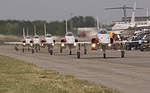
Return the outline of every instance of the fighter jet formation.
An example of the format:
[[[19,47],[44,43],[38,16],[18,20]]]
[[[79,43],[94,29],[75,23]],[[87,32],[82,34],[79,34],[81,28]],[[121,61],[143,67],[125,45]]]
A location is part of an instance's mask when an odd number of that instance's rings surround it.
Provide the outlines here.
[[[73,31],[68,31],[68,26],[67,19],[65,23],[66,27],[66,33],[64,37],[59,40],[61,41],[56,41],[50,33],[47,33],[47,30],[46,23],[44,23],[43,28],[44,36],[42,37],[36,34],[37,30],[36,25],[34,25],[34,36],[32,37],[28,35],[28,29],[26,29],[26,33],[27,33],[25,36],[25,30],[23,27],[23,40],[22,38],[21,42],[4,42],[7,44],[15,45],[15,50],[18,51],[18,46],[21,45],[22,47],[22,52],[25,52],[25,48],[27,48],[29,52],[31,50],[34,55],[35,52],[39,52],[41,49],[42,48],[47,48],[48,53],[51,55],[53,55],[53,49],[55,46],[59,46],[60,48],[60,53],[62,53],[67,47],[69,50],[69,55],[72,55],[72,50],[73,48],[76,49],[77,57],[78,59],[81,58],[80,51],[82,46],[83,48],[84,46],[84,53],[86,56],[87,52],[87,46],[91,46],[91,50],[97,50],[101,49],[103,53],[103,56],[104,60],[107,56],[106,55],[106,50],[111,50],[113,49],[118,51],[119,49],[121,53],[121,57],[124,58],[125,56],[125,49],[127,46],[125,45],[132,43],[137,43],[140,41],[133,41],[126,40],[121,38],[121,35],[126,35],[126,34],[130,35],[134,34],[135,30],[132,29],[139,28],[139,27],[141,28],[146,26],[136,25],[135,20],[135,13],[137,8],[136,7],[136,1],[134,4],[133,11],[132,15],[131,22],[117,23],[113,26],[111,31],[108,31],[108,30],[104,28],[100,28],[98,13],[97,14],[97,33],[95,36],[89,37],[92,39],[88,42],[85,42],[81,41],[75,37],[75,35],[71,32]],[[142,48],[144,48],[143,46]]]
[[[6,44],[14,44],[15,46],[22,45],[22,49],[23,53],[26,47],[27,47],[29,52],[30,48],[31,48],[33,54],[35,50],[37,53],[42,48],[48,47],[48,53],[50,53],[50,55],[53,55],[53,47],[56,45],[60,46],[60,53],[61,53],[67,48],[69,48],[69,54],[72,55],[72,48],[76,48],[77,50],[77,57],[79,60],[80,56],[80,50],[82,45],[84,48],[84,54],[87,54],[87,50],[86,46],[91,46],[91,49],[94,50],[102,49],[103,53],[103,57],[106,58],[106,51],[107,49],[111,49],[111,47],[114,42],[111,42],[110,37],[107,30],[101,28],[100,30],[99,24],[98,13],[97,16],[97,32],[96,36],[92,37],[91,42],[81,42],[76,39],[73,33],[68,31],[67,23],[67,19],[65,24],[66,26],[66,32],[65,37],[60,40],[60,42],[56,42],[53,38],[52,35],[47,33],[46,28],[46,24],[44,24],[44,34],[45,32],[44,38],[37,35],[36,31],[36,27],[34,24],[34,30],[35,34],[32,39],[30,36],[29,38],[28,34],[25,37],[25,31],[23,28],[23,38],[22,42],[6,42]],[[123,59],[124,55],[124,51],[121,51],[121,56]],[[122,44],[119,45],[121,46],[123,45],[122,42],[118,42]],[[16,50],[16,47],[18,52],[18,48],[16,46],[15,48]],[[28,33],[28,29],[27,32]]]

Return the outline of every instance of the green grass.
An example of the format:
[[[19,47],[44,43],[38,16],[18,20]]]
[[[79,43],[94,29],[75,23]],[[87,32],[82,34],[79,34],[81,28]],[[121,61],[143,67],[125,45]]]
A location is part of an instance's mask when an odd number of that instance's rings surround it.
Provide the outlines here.
[[[89,81],[78,80],[72,76],[66,75],[60,75],[58,72],[45,70],[46,69],[39,68],[34,65],[26,63],[27,62],[19,61],[19,60],[4,56],[0,56],[0,93],[119,93],[117,90],[113,90],[105,87],[103,86],[96,85],[93,83],[87,82]]]
[[[5,41],[6,43],[6,41],[10,42],[10,41],[14,42],[21,41],[22,37],[13,36],[9,35],[11,36],[4,36],[0,37],[0,40]]]
[[[16,42],[17,41],[21,41],[22,38],[18,37],[19,38],[16,37],[9,36],[2,38],[2,40],[7,41],[12,41]]]

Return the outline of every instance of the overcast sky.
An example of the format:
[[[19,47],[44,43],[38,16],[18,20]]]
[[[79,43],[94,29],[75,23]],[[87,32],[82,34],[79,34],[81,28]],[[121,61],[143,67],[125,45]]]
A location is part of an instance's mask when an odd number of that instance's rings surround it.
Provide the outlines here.
[[[95,17],[98,10],[99,14],[99,19],[103,21],[107,20],[110,22],[113,20],[120,19],[123,15],[123,10],[104,10],[105,8],[110,7],[117,7],[125,5],[134,7],[133,6],[135,0],[0,0],[0,20],[12,19],[23,20],[43,20],[52,21],[59,20],[68,19],[72,16],[70,15],[72,12],[73,16],[80,16],[78,15],[85,16],[91,16]],[[145,9],[145,10],[140,10],[136,11],[136,15],[139,16],[145,16],[146,15],[146,8],[149,8],[150,10],[150,0],[136,0],[137,2],[137,7],[141,7]],[[127,16],[131,16],[131,10],[128,10],[127,15]]]

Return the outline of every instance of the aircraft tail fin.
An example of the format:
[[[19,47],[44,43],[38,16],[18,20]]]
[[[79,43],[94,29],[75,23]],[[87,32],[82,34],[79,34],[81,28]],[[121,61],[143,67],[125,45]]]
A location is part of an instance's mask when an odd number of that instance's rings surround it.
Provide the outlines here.
[[[36,25],[34,25],[34,31],[35,35],[37,35],[36,32]]]
[[[132,28],[133,27],[135,26],[135,18],[136,6],[136,1],[135,1],[133,10],[132,17],[132,18],[130,23]]]
[[[27,27],[27,36],[29,36],[28,29]]]
[[[25,40],[25,29],[23,27],[23,37]]]
[[[97,32],[100,30],[99,23],[98,11],[97,13]]]
[[[100,29],[102,29],[103,25],[102,27],[103,23],[101,19],[100,24]]]
[[[68,32],[68,28],[67,19],[66,22],[66,34]]]
[[[46,23],[44,23],[44,31],[45,37],[47,33],[46,24]]]
[[[149,8],[147,8],[147,15],[146,13],[147,19],[147,23],[149,20],[148,21],[149,13]]]

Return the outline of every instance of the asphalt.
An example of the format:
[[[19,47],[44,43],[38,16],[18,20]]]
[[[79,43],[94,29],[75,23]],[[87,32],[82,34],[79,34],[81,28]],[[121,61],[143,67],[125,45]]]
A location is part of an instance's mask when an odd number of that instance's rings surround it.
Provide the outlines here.
[[[99,51],[91,51],[89,47],[88,49],[88,54],[86,55],[83,54],[83,51],[81,51],[81,59],[77,59],[76,56],[76,49],[73,49],[73,55],[69,55],[69,53],[68,49],[64,50],[62,54],[59,53],[59,47],[55,47],[54,50],[54,55],[49,55],[46,48],[41,50],[40,52],[33,54],[32,55],[31,51],[29,52],[26,50],[24,54],[20,49],[18,52],[15,51],[13,46],[0,46],[0,55],[4,55],[19,59],[30,63],[36,64],[37,66],[45,68],[49,70],[55,70],[61,73],[61,74],[72,75],[80,79],[86,80],[112,88],[120,91],[126,93],[150,93],[150,52],[130,51],[126,51],[125,58],[121,58],[120,55],[120,51],[116,51],[112,50],[107,51],[107,58],[103,59],[102,55],[102,51],[98,50]]]
[[[2,40],[0,40],[0,45],[3,45],[4,43],[4,41]]]

